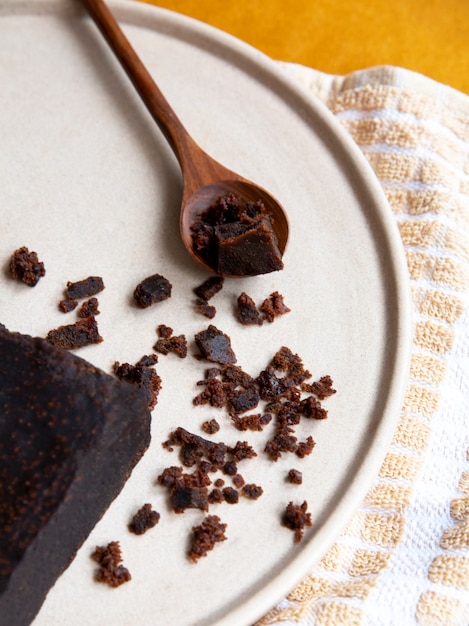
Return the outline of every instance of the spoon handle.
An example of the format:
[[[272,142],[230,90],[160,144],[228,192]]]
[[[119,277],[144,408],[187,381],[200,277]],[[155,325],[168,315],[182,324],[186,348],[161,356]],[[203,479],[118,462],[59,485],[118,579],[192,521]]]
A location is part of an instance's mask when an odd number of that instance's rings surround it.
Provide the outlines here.
[[[133,84],[152,116],[159,126],[176,156],[183,171],[187,168],[188,159],[193,158],[194,153],[201,150],[188,133],[130,43],[105,3],[101,0],[82,0],[83,4],[103,35]]]

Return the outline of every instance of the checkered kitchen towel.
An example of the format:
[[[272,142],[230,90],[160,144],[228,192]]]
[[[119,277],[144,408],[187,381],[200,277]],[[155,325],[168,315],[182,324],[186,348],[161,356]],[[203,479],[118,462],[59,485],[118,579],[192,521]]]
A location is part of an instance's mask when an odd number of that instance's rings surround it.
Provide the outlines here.
[[[258,622],[257,626],[277,625],[352,626],[469,626],[469,151],[469,97],[414,72],[392,67],[378,67],[341,77],[326,75],[302,66],[281,63],[282,67],[325,103],[356,142],[372,166],[386,194],[400,232],[409,267],[415,318],[412,363],[405,401],[392,442],[377,478],[354,518],[322,560],[283,602]]]

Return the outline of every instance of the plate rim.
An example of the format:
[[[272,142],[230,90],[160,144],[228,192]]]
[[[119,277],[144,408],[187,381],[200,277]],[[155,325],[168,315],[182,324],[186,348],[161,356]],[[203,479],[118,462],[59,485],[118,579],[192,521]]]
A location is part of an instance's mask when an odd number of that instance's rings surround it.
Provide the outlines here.
[[[316,117],[324,124],[324,128],[348,156],[351,165],[359,175],[374,204],[374,212],[383,207],[378,216],[393,264],[393,290],[397,307],[396,316],[397,333],[391,378],[383,415],[377,426],[373,441],[372,454],[368,453],[355,470],[353,478],[353,496],[341,497],[335,510],[315,536],[286,566],[282,571],[253,593],[240,605],[228,608],[224,617],[216,616],[207,623],[219,626],[232,626],[251,623],[264,615],[286,596],[293,587],[301,581],[334,543],[360,505],[375,480],[394,432],[405,395],[412,348],[412,312],[410,283],[403,244],[389,204],[377,177],[362,152],[325,104],[281,68],[279,63],[249,44],[226,32],[190,16],[137,0],[107,0],[118,20],[153,30],[152,23],[171,27],[173,33],[189,31],[192,37],[212,43],[243,62],[243,68],[260,69],[263,76],[268,76],[276,91],[283,87],[291,100],[296,102],[307,112],[313,110]],[[77,0],[0,0],[0,18],[10,15],[47,14],[87,14]],[[330,523],[339,517],[344,521],[339,524]]]

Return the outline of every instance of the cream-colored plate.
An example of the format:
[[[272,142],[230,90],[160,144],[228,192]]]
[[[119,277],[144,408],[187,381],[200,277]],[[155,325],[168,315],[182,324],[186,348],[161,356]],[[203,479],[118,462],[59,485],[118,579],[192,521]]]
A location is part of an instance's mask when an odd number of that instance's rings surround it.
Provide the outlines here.
[[[210,322],[194,312],[192,288],[207,278],[184,251],[177,232],[181,182],[177,162],[122,71],[77,0],[0,0],[0,213],[1,289],[0,321],[11,329],[42,336],[52,327],[76,320],[76,313],[62,314],[56,309],[66,283],[92,275],[102,275],[107,288],[100,296],[99,327],[105,343],[78,351],[80,355],[110,372],[114,360],[134,362],[153,349],[157,324],[167,324],[190,339],[190,356],[183,361],[174,355],[160,356],[157,370],[164,384],[153,418],[152,445],[123,490],[49,594],[34,624],[40,626],[97,624],[178,626],[250,624],[283,597],[309,570],[340,533],[376,475],[398,415],[408,368],[410,327],[408,286],[402,250],[389,208],[368,164],[328,111],[285,77],[271,60],[230,36],[180,15],[133,2],[112,0],[111,6],[127,34],[194,138],[214,157],[275,193],[289,213],[292,228],[282,273],[229,281],[213,301],[218,311],[212,323],[230,335],[240,366],[256,375],[283,344],[299,354],[315,377],[331,374],[338,393],[325,402],[330,419],[301,426],[300,438],[312,433],[317,443],[312,455],[302,460],[287,454],[274,464],[261,453],[271,429],[261,433],[239,433],[221,410],[191,405],[206,366],[194,357],[193,336]],[[257,458],[238,467],[247,481],[263,485],[264,495],[256,502],[243,499],[236,506],[222,504],[211,507],[228,525],[228,539],[195,565],[186,558],[190,530],[203,516],[199,510],[176,515],[169,510],[165,491],[155,481],[165,466],[178,464],[178,456],[160,445],[178,424],[200,434],[201,422],[215,416],[223,425],[218,438],[230,444],[247,439],[259,453]],[[242,327],[233,315],[235,298],[244,290],[258,303],[275,290],[281,292],[292,312],[263,327]],[[133,580],[115,590],[93,582],[92,548],[118,539]],[[33,290],[9,279],[6,269],[11,251],[24,244],[39,253],[48,273]],[[139,280],[157,271],[173,282],[173,298],[144,311],[135,308],[130,297]],[[280,525],[281,514],[289,500],[299,504],[306,498],[315,524],[295,546],[292,532]],[[147,501],[162,514],[159,525],[140,538],[126,531],[130,516]],[[292,466],[304,471],[304,484],[295,487],[284,480]]]

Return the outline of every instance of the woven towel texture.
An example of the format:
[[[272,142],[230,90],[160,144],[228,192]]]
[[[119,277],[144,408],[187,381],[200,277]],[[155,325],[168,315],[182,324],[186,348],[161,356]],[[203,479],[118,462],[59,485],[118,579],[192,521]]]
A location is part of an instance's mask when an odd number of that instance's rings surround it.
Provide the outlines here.
[[[357,143],[381,182],[399,229],[408,264],[414,307],[414,335],[412,361],[406,396],[392,442],[379,473],[366,498],[333,547],[281,604],[258,622],[257,626],[294,624],[324,626],[469,626],[469,316],[468,312],[469,266],[469,97],[417,74],[396,68],[380,67],[343,77],[325,75],[302,66],[283,64],[285,70],[324,102]]]

